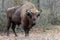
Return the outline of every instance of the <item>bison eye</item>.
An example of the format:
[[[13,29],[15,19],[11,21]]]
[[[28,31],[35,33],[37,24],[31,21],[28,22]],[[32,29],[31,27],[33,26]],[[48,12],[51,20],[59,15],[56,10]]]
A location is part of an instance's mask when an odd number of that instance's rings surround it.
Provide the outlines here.
[[[27,13],[27,17],[28,15],[31,19],[32,18],[32,14],[31,13]]]

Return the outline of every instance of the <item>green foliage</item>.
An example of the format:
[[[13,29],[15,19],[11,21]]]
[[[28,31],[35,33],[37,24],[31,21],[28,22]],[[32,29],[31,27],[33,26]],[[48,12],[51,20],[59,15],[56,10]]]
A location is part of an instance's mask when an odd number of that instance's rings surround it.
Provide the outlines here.
[[[19,4],[23,1],[19,0],[14,0],[14,5],[21,5]]]
[[[3,12],[2,14],[0,11],[0,30],[3,30],[4,29],[6,24],[5,25],[6,21],[6,15],[3,15],[6,13]]]
[[[58,20],[54,23],[57,25],[60,25],[60,20]]]

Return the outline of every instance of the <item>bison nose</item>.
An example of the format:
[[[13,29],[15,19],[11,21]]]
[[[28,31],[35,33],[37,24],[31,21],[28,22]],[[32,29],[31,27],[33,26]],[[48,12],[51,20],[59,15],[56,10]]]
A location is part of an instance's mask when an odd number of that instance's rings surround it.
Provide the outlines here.
[[[35,21],[35,18],[32,20]]]
[[[33,22],[32,25],[33,26],[37,23]]]

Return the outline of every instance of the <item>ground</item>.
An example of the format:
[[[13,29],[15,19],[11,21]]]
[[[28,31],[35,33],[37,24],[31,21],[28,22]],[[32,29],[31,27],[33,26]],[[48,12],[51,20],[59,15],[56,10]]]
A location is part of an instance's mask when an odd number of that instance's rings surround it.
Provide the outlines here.
[[[7,36],[3,33],[0,34],[0,40],[60,40],[60,30],[54,29],[55,30],[50,29],[52,30],[45,30],[45,32],[42,31],[36,28],[37,29],[33,29],[33,32],[31,29],[29,36],[30,37],[25,37],[23,32],[19,33],[17,33],[18,35],[16,38],[13,33],[10,32],[10,34],[11,35]],[[56,26],[51,26],[54,27]],[[58,27],[58,26],[57,25],[57,27]]]

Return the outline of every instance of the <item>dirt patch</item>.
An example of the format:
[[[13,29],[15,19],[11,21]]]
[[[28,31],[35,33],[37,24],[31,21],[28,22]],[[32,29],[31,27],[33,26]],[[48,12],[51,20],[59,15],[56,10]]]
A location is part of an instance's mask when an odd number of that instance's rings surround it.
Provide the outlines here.
[[[0,40],[60,40],[60,31],[56,29],[54,30],[47,30],[44,32],[40,31],[42,30],[37,28],[35,29],[34,27],[33,32],[31,29],[29,36],[30,37],[26,37],[23,35],[25,35],[23,31],[23,33],[21,32],[22,33],[17,33],[18,35],[16,38],[14,34],[10,32],[9,36],[5,36],[7,35],[5,33],[1,33],[0,36]],[[58,28],[59,30],[60,25]],[[53,27],[53,26],[52,25],[52,27]]]
[[[13,33],[9,33],[11,34],[8,36],[4,35],[0,35],[0,40],[60,40],[60,32],[55,32],[51,31],[53,32],[45,32],[39,33],[33,32],[29,34],[29,37],[25,37],[24,34],[25,33],[17,33],[18,35],[16,38]]]

